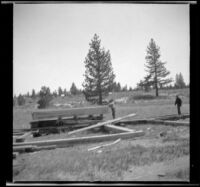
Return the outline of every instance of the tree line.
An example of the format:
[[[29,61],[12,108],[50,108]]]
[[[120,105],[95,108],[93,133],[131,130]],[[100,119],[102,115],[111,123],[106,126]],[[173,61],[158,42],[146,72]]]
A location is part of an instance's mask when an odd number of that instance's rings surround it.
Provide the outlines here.
[[[82,84],[83,90],[77,88],[74,82],[71,86],[69,93],[68,92],[60,87],[56,91],[51,92],[49,87],[43,86],[40,91],[36,95],[34,88],[31,94],[27,93],[27,97],[35,98],[35,97],[39,96],[40,98],[39,102],[41,106],[46,105],[42,103],[48,103],[53,97],[62,96],[75,95],[83,93],[86,100],[91,102],[96,103],[101,105],[105,97],[108,96],[109,92],[130,91],[134,90],[134,89],[126,85],[122,87],[120,83],[115,81],[116,76],[113,70],[110,51],[101,46],[101,41],[98,35],[94,33],[94,36],[89,44],[89,49],[84,61],[85,67],[84,80]],[[146,63],[144,64],[146,73],[145,77],[137,84],[136,90],[141,89],[145,91],[149,91],[151,89],[155,89],[155,95],[159,97],[159,89],[168,88],[185,88],[186,86],[183,78],[182,73],[176,74],[174,87],[172,86],[173,78],[169,77],[170,73],[165,66],[167,62],[160,61],[161,54],[160,53],[160,48],[153,39],[151,39],[146,51],[146,58],[145,56]],[[20,94],[17,98],[18,104],[23,103],[23,95]]]

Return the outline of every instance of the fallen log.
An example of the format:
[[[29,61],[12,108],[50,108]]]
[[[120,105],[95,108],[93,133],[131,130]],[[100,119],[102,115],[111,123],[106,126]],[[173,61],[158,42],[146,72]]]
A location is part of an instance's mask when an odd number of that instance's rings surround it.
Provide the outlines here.
[[[63,139],[51,140],[41,141],[27,142],[19,143],[15,143],[12,145],[16,148],[19,146],[31,146],[35,145],[40,146],[55,145],[58,147],[64,147],[80,143],[80,144],[85,143],[91,143],[104,141],[115,140],[118,138],[125,139],[129,138],[133,138],[137,137],[142,136],[145,134],[143,131],[137,131],[133,132],[130,132],[114,134],[104,135],[97,136],[83,137],[73,138]]]
[[[129,114],[129,115],[118,118],[111,120],[110,120],[103,122],[98,123],[94,125],[92,125],[88,127],[82,128],[77,130],[71,131],[68,133],[69,135],[72,134],[79,132],[80,132],[90,129],[102,126],[108,124],[116,122],[126,118],[132,117],[136,115],[137,114]]]

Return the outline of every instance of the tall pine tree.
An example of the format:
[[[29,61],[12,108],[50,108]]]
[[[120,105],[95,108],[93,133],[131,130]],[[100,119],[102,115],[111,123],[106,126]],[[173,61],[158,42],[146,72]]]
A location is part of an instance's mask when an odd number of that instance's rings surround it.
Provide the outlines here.
[[[160,47],[156,45],[155,41],[152,38],[151,40],[148,47],[147,45],[147,49],[146,62],[145,67],[147,68],[146,70],[148,73],[147,77],[149,76],[151,79],[148,81],[154,86],[157,97],[159,94],[158,92],[159,86],[163,86],[172,82],[172,79],[170,78],[166,78],[170,73],[165,67],[166,62],[161,62],[160,59]]]
[[[177,74],[176,73],[175,82],[175,88],[185,88],[186,86],[185,82],[184,81],[183,77],[181,73]]]
[[[90,101],[93,100],[96,102],[101,105],[102,103],[103,97],[107,95],[109,91],[111,91],[112,90],[115,77],[112,66],[111,62],[111,58],[109,50],[107,51],[103,48],[101,48],[101,40],[100,40],[98,35],[96,33],[91,41],[89,50],[87,56],[84,61],[86,70],[85,71],[85,75],[84,73],[85,79],[83,85],[84,90],[83,90],[86,100]]]

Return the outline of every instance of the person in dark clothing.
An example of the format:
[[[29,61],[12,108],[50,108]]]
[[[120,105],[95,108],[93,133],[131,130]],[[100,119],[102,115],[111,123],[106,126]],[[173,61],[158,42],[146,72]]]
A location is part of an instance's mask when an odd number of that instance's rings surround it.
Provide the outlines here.
[[[178,116],[179,115],[181,115],[181,109],[180,109],[182,104],[182,100],[180,99],[178,95],[176,96],[175,105],[177,105]]]
[[[111,108],[112,114],[113,119],[115,119],[115,111],[114,100],[112,98],[109,102],[109,105],[107,105]]]

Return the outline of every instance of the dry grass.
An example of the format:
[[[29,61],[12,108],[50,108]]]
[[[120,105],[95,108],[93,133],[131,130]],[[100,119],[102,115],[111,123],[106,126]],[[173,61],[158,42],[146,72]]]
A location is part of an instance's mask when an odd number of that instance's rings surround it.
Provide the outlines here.
[[[25,154],[18,157],[18,161],[24,164],[17,173],[14,169],[15,174],[14,179],[17,180],[56,180],[79,181],[100,181],[104,180],[108,181],[115,180],[122,180],[122,173],[128,170],[129,166],[133,165],[138,166],[149,165],[154,162],[160,162],[173,159],[179,157],[189,154],[189,144],[187,140],[177,145],[172,145],[161,147],[145,147],[137,145],[136,146],[128,144],[122,144],[122,146],[118,145],[118,149],[112,149],[112,147],[105,149],[102,153],[92,152],[88,152],[85,146],[80,146],[68,148],[62,148],[54,150],[45,151],[41,151],[34,154]]]

